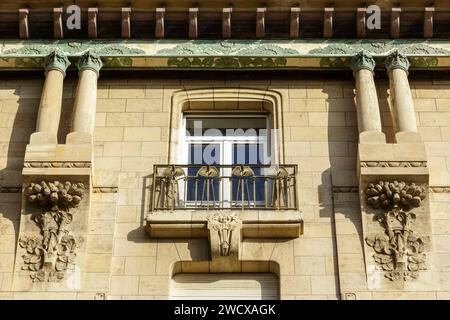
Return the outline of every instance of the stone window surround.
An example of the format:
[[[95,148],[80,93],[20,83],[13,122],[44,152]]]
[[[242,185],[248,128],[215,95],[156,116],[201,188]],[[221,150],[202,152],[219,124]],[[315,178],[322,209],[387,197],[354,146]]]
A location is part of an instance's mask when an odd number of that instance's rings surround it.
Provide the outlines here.
[[[178,157],[180,138],[179,129],[183,115],[190,103],[201,102],[212,102],[241,101],[261,103],[264,108],[268,107],[270,128],[277,129],[277,135],[274,142],[275,158],[275,163],[283,163],[285,158],[283,141],[284,135],[283,129],[282,106],[284,100],[282,96],[279,92],[272,90],[268,90],[238,87],[236,88],[231,87],[229,88],[206,88],[183,90],[175,92],[172,97],[170,116],[169,153],[168,158],[170,163],[179,163]],[[205,109],[204,113],[214,111]],[[232,110],[232,111],[243,112],[240,110]]]
[[[169,146],[168,163],[178,163],[180,137],[179,130],[183,114],[189,104],[193,102],[230,101],[250,101],[262,103],[270,107],[269,121],[270,127],[278,129],[275,144],[275,163],[284,163],[285,156],[283,143],[284,139],[282,111],[284,102],[288,101],[287,97],[283,97],[283,93],[273,90],[253,88],[233,87],[219,87],[217,88],[202,88],[181,90],[174,93],[171,100]],[[294,210],[283,211],[269,210],[260,211],[248,210],[239,213],[242,223],[242,237],[263,237],[294,238],[303,233],[303,221],[301,212]],[[158,212],[151,212],[147,214],[147,232],[150,237],[157,238],[174,238],[207,237],[208,231],[206,227],[207,218],[212,212],[201,210],[183,210],[171,212],[164,211]],[[249,110],[241,110],[247,113]],[[209,110],[200,110],[204,112]]]

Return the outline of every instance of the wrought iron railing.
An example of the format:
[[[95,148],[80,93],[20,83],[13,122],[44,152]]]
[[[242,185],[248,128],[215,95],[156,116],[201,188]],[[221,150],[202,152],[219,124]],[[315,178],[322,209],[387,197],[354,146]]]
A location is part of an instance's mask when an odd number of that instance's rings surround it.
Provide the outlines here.
[[[236,209],[245,210],[249,209],[262,210],[297,210],[296,178],[297,170],[297,165],[174,165],[154,165],[154,176],[151,191],[151,211],[166,210],[181,210],[190,209],[201,210]]]

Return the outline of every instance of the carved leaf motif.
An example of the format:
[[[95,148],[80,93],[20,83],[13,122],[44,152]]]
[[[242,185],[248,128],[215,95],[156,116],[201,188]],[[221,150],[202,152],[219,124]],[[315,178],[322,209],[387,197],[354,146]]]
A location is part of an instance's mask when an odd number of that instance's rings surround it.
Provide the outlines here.
[[[75,239],[69,232],[68,228],[73,219],[73,215],[69,212],[70,208],[76,207],[81,202],[85,188],[82,183],[74,183],[67,181],[64,183],[57,181],[42,181],[38,183],[32,183],[25,189],[25,193],[31,203],[37,204],[45,210],[32,218],[33,220],[41,230],[41,236],[35,239],[24,237],[19,240],[19,245],[27,251],[23,256],[23,260],[25,264],[23,269],[32,271],[29,276],[35,281],[56,281],[61,280],[64,276],[64,272],[70,264],[74,263],[76,243]],[[51,269],[43,269],[44,256],[46,264],[51,263]],[[56,261],[53,259],[56,255]]]
[[[367,204],[374,208],[391,208],[397,206],[407,209],[411,207],[418,207],[425,198],[425,189],[421,186],[417,185],[414,183],[408,183],[401,181],[380,181],[376,183],[369,183],[367,186],[365,191]]]
[[[61,261],[57,261],[55,265],[55,270],[57,271],[61,271],[66,270],[66,266],[67,266],[66,262]]]
[[[416,214],[403,210],[396,205],[392,210],[383,213],[379,213],[375,218],[383,228],[385,232],[366,237],[366,242],[374,251],[373,258],[381,270],[386,271],[385,277],[393,281],[399,280],[416,279],[419,275],[418,271],[427,269],[426,262],[427,257],[426,253],[429,241],[429,237],[424,237],[414,232],[413,223],[416,218]],[[372,190],[367,193],[372,194],[378,192]],[[380,188],[374,187],[373,189],[377,190]],[[402,188],[400,185],[399,189],[401,192]]]

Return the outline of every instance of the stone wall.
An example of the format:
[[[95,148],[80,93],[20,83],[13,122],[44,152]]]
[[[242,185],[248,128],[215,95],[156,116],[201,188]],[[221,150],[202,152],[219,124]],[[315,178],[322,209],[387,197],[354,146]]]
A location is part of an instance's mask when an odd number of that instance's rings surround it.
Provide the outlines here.
[[[247,80],[218,75],[214,78],[156,77],[150,74],[130,75],[103,74],[99,77],[96,125],[94,136],[94,185],[86,246],[85,267],[77,290],[61,292],[12,292],[14,260],[21,211],[21,195],[16,188],[21,186],[21,174],[25,147],[34,128],[43,81],[38,77],[34,80],[27,80],[24,75],[4,76],[0,83],[0,185],[0,298],[127,299],[132,298],[157,299],[168,298],[171,274],[178,272],[209,272],[209,246],[206,239],[179,239],[173,240],[149,239],[144,230],[148,193],[145,187],[153,165],[168,162],[170,110],[174,91],[216,87],[269,89],[281,93],[284,130],[285,163],[298,165],[299,206],[304,218],[304,234],[295,240],[277,239],[244,239],[241,245],[242,258],[260,262],[243,262],[239,268],[244,272],[276,272],[280,277],[280,293],[282,299],[307,299],[450,298],[450,207],[450,78],[445,74],[435,81],[410,78],[420,132],[426,144],[430,173],[430,198],[433,238],[440,275],[439,287],[431,286],[429,291],[413,293],[369,292],[366,285],[356,164],[358,135],[353,91],[354,83],[350,73],[337,76],[317,76],[302,80],[291,76],[285,80],[278,74],[276,81],[269,75]],[[65,80],[62,121],[60,126],[59,143],[64,143],[70,122],[76,77],[69,75]],[[382,114],[383,128],[389,142],[393,142],[392,118],[389,111],[387,78],[376,79]]]

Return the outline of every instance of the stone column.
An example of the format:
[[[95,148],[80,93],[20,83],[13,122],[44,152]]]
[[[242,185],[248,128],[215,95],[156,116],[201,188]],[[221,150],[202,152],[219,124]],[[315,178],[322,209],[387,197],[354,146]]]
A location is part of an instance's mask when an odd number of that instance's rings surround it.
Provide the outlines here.
[[[70,63],[64,53],[55,50],[47,56],[44,62],[45,74],[46,76],[42,92],[37,119],[36,132],[30,136],[30,144],[57,144],[57,136],[60,120],[63,89],[63,81],[65,76],[65,72]]]
[[[380,114],[376,88],[373,75],[374,75],[375,61],[370,55],[363,51],[362,51],[352,58],[351,65],[352,71],[353,69],[356,85],[356,101],[358,125],[360,135],[359,138],[360,143],[386,143],[385,135],[382,130]]]
[[[76,92],[74,104],[74,113],[71,131],[67,136],[66,143],[69,144],[92,143],[95,124],[96,105],[97,95],[97,81],[102,64],[103,66],[101,59],[95,54],[88,51],[79,58],[77,65],[79,72],[79,80]]]
[[[395,51],[386,58],[385,64],[390,80],[390,86],[391,108],[393,109],[395,130],[396,130],[396,138],[397,142],[413,142],[422,141],[417,131],[417,124],[415,114],[413,101],[408,79],[408,71],[410,64],[407,57],[401,54],[397,51]]]

